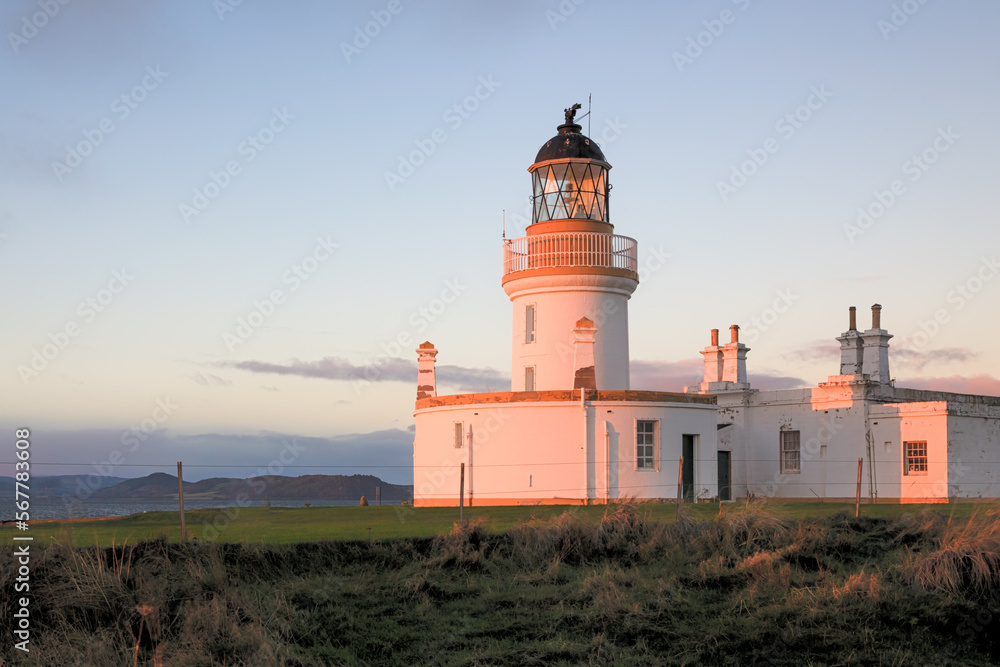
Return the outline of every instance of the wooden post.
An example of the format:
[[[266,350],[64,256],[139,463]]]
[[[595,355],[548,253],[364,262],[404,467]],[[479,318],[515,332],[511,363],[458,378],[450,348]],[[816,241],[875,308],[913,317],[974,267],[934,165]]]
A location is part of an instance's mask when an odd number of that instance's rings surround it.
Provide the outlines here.
[[[682,493],[683,464],[683,455],[679,459],[677,494],[677,500],[676,517],[679,521],[681,513]]]
[[[179,501],[180,524],[181,542],[186,541],[186,531],[183,500],[183,485],[182,462],[178,461],[177,464],[178,489]]]
[[[863,459],[859,457],[858,462],[857,480],[856,495],[856,518],[860,517],[860,497],[861,489],[862,471]]]
[[[464,523],[464,479],[465,463],[463,462],[460,469],[460,506],[459,521],[460,525]]]

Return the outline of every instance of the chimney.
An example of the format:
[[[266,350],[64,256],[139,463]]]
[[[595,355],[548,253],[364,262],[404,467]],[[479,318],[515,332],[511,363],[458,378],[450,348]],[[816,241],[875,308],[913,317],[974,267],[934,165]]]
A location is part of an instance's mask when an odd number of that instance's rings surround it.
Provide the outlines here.
[[[723,362],[722,349],[718,346],[719,329],[711,329],[711,345],[700,352],[704,358],[704,368],[703,383],[712,383],[721,381],[722,377]]]
[[[849,309],[849,330],[836,339],[841,343],[841,354],[840,375],[861,375],[863,371],[863,339],[856,329],[856,307],[852,306]]]
[[[746,353],[750,350],[745,345],[739,342],[739,326],[733,324],[730,328],[731,334],[731,342],[722,348],[723,365],[721,381],[737,383],[747,383],[746,364]]]
[[[426,341],[415,350],[418,355],[418,377],[417,400],[436,396],[436,385],[435,358],[438,352],[430,342]]]
[[[880,315],[882,306],[875,303],[872,307],[872,328],[860,335],[863,340],[863,373],[869,376],[870,380],[882,384],[889,384],[890,380],[888,357],[888,342],[893,336],[881,327]]]
[[[573,389],[597,389],[595,367],[594,352],[595,336],[597,331],[593,321],[586,317],[583,317],[577,321],[574,330],[574,366]]]

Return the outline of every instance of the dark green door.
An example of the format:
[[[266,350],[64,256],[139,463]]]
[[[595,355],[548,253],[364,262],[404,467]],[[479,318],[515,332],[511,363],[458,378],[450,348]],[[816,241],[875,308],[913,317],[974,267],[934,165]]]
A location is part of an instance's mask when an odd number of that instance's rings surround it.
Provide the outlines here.
[[[695,435],[684,434],[683,436],[682,453],[683,460],[682,471],[682,496],[685,501],[693,501],[694,497],[694,476],[693,472],[694,462],[694,449]]]
[[[731,451],[720,450],[718,453],[718,475],[719,495],[720,501],[728,501],[732,499],[731,482]]]

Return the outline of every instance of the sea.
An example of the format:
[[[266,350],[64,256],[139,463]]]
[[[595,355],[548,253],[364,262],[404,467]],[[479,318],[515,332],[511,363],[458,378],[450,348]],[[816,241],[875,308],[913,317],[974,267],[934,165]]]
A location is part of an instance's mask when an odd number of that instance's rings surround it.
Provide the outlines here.
[[[29,510],[31,520],[117,517],[146,512],[165,511],[178,511],[177,500],[122,500],[111,502],[96,502],[70,503],[62,499],[32,499]],[[184,505],[185,511],[204,509],[222,508],[234,506],[248,507],[261,507],[268,506],[268,501],[224,500],[185,499]],[[321,507],[356,506],[360,503],[358,499],[344,500],[333,500],[325,499],[315,500],[301,499],[289,500],[271,499],[270,507]],[[9,521],[15,520],[13,503],[11,503],[0,509],[0,520]],[[384,501],[383,505],[398,505],[401,501]]]

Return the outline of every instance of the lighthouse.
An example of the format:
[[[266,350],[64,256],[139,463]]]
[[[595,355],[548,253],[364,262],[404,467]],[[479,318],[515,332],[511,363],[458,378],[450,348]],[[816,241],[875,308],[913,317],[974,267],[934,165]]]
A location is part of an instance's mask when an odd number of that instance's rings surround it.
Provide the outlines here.
[[[541,146],[529,170],[532,187],[532,222],[521,239],[505,240],[502,284],[513,305],[511,391],[532,391],[580,388],[618,390],[629,390],[628,300],[638,285],[636,240],[615,234],[610,218],[610,165],[598,144],[582,134],[574,119],[579,103],[565,110],[565,122],[557,127],[557,134]]]
[[[610,502],[622,498],[709,498],[716,495],[716,396],[704,394],[630,390],[628,303],[638,284],[636,240],[615,233],[610,218],[610,165],[600,147],[583,133],[574,119],[579,103],[568,108],[555,136],[542,144],[528,170],[531,179],[532,221],[522,238],[503,240],[502,286],[512,306],[511,391],[447,395],[438,391],[434,364],[448,353],[428,341],[417,347],[418,373],[414,414],[414,503],[419,506],[450,505],[585,504]]]

